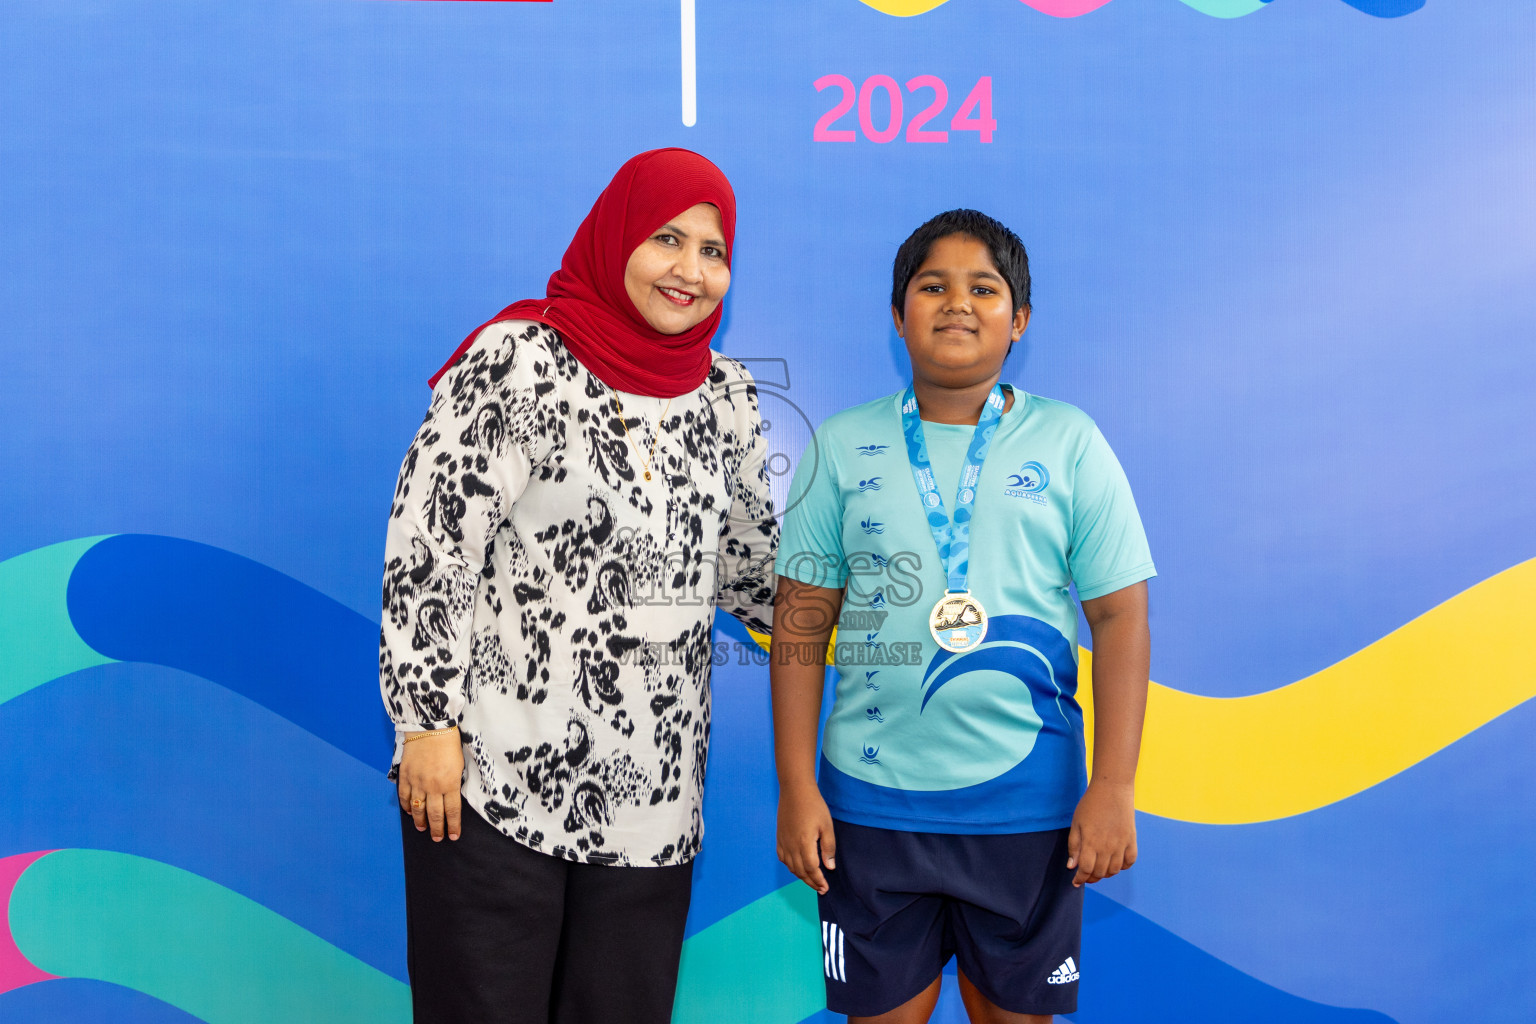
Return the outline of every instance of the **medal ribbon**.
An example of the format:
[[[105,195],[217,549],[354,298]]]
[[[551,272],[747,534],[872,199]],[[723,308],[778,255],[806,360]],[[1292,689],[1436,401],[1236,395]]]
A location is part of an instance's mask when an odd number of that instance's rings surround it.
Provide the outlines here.
[[[969,559],[969,531],[980,473],[1005,405],[1003,390],[999,382],[990,392],[972,437],[958,485],[953,521],[946,513],[942,498],[938,491],[928,455],[914,390],[908,386],[901,409],[903,431],[911,470],[948,579],[948,592],[967,592]]]

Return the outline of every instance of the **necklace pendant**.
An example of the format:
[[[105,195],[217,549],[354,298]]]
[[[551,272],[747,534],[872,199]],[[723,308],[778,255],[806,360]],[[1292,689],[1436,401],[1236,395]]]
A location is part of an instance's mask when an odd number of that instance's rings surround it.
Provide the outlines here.
[[[644,473],[644,480],[651,480],[651,473],[647,469]]]

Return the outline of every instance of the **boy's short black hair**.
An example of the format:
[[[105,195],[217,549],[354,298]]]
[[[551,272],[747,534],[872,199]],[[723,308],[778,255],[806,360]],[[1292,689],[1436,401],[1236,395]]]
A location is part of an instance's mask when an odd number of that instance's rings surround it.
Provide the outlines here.
[[[937,215],[916,229],[899,247],[893,266],[892,307],[900,312],[904,310],[906,290],[911,280],[928,257],[933,245],[942,238],[957,234],[973,237],[986,246],[996,267],[1009,285],[1015,312],[1030,307],[1030,274],[1026,249],[1019,237],[1005,225],[990,216],[971,209],[955,209]]]

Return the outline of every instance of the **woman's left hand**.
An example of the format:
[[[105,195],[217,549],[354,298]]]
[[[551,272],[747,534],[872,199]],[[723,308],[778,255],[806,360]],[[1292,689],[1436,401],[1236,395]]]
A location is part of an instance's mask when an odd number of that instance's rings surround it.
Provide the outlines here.
[[[398,795],[401,808],[411,815],[419,832],[430,828],[433,841],[441,841],[445,834],[451,840],[457,840],[461,833],[461,787],[464,765],[459,730],[455,727],[423,734],[414,732],[410,737],[421,736],[405,742],[398,774]]]

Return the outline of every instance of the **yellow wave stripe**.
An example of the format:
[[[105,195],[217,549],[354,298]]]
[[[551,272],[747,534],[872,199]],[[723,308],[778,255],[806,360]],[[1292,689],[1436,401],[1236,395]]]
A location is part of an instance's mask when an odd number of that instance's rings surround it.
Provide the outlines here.
[[[943,5],[949,0],[861,0],[865,5],[888,15],[899,17],[910,17],[920,15]]]
[[[1209,824],[1249,824],[1297,815],[1343,800],[1402,772],[1536,695],[1536,657],[1525,633],[1536,616],[1536,559],[1531,559],[1469,588],[1342,661],[1287,686],[1241,698],[1213,698],[1151,683],[1137,785],[1137,809],[1170,819]],[[1092,653],[1081,648],[1079,699],[1084,710],[1090,765],[1093,739]],[[754,633],[753,638],[766,649],[769,637]]]
[[[1176,820],[1215,824],[1248,824],[1296,815],[1346,799],[1412,766],[1536,695],[1536,661],[1526,632],[1536,614],[1536,558],[1473,586],[1340,662],[1277,690],[1239,698],[1210,698],[1152,684],[1137,783],[1137,809]],[[1080,695],[1092,743],[1091,652],[1082,650]]]

